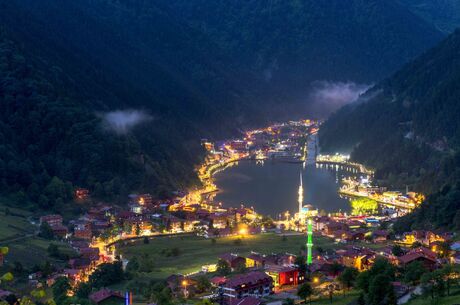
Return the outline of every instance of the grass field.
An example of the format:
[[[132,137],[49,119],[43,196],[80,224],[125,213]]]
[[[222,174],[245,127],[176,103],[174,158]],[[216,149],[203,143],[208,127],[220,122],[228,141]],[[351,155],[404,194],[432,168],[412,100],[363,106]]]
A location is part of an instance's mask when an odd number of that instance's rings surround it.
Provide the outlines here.
[[[7,241],[13,239],[29,234],[33,233],[36,228],[32,225],[30,223],[27,218],[31,214],[22,210],[9,208],[10,213],[9,215],[5,214],[5,208],[0,205],[0,243],[3,241]]]
[[[190,237],[160,237],[151,240],[149,244],[145,244],[141,241],[124,245],[118,247],[117,251],[125,257],[129,259],[135,256],[147,258],[153,265],[153,271],[148,273],[148,277],[158,279],[163,279],[172,274],[177,273],[185,274],[200,270],[203,265],[216,263],[219,255],[230,252],[242,255],[246,255],[253,251],[259,252],[265,254],[289,252],[287,253],[298,254],[307,241],[305,235],[291,235],[284,238],[282,236],[270,233],[266,234],[246,236],[241,239],[241,245],[235,242],[239,237],[228,237],[216,239],[214,244],[212,240],[194,236]],[[329,248],[334,245],[330,240],[323,237],[314,238],[315,246],[320,246],[323,248]],[[178,256],[168,256],[165,253],[174,248],[178,250]]]
[[[354,301],[358,298],[359,294],[357,291],[351,290],[353,291],[347,292],[345,296],[341,295],[334,295],[331,303],[329,298],[324,298],[317,300],[312,301],[312,305],[341,305],[347,305]]]
[[[434,305],[432,304],[439,305],[451,305],[460,304],[460,288],[454,288],[450,296],[445,296],[441,298],[433,300],[429,297],[424,296],[420,296],[406,303],[406,305]]]
[[[55,241],[51,241],[40,238],[34,236],[15,242],[9,243],[8,246],[10,251],[7,257],[6,257],[8,261],[13,262],[17,261],[22,263],[25,267],[31,267],[36,264],[41,265],[45,262],[49,261],[56,264],[63,265],[65,262],[51,258],[48,255],[47,249],[51,242],[52,243],[58,245],[59,251],[70,256],[75,256],[75,251],[66,243]]]
[[[9,207],[9,213],[5,213],[6,207],[0,203],[0,246],[7,246],[9,249],[9,253],[6,257],[6,260],[10,262],[20,262],[26,267],[30,267],[36,264],[42,264],[47,260],[54,263],[64,263],[50,258],[48,255],[47,249],[50,243],[57,244],[61,252],[71,256],[75,254],[68,244],[56,241],[51,241],[36,237],[35,235],[37,229],[38,229],[36,225],[31,224],[28,218],[32,215],[30,212],[23,210]]]

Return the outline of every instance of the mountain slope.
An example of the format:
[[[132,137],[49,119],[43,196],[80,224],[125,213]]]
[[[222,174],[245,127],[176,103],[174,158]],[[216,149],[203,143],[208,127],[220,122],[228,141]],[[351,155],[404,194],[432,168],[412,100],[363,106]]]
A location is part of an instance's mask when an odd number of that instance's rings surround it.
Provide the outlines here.
[[[424,19],[428,22],[434,24],[437,28],[446,33],[450,33],[460,26],[460,2],[456,0],[439,0],[435,1],[429,0],[400,0],[401,4],[406,6],[412,11]]]
[[[299,94],[304,94],[309,82],[316,80],[334,80],[362,82],[368,83],[381,79],[394,71],[403,64],[440,40],[442,36],[434,27],[412,13],[396,1],[364,1],[360,0],[346,1],[334,0],[330,1],[274,1],[237,1],[176,0],[160,2],[170,14],[178,15],[192,26],[214,38],[223,49],[229,50],[231,55],[240,57],[241,61],[278,89],[297,90]]]
[[[443,184],[453,184],[452,188],[444,189],[443,194],[433,195],[415,215],[427,210],[430,203],[440,213],[423,219],[424,223],[436,226],[453,223],[451,213],[445,213],[444,200],[439,199],[440,196],[455,196],[457,181],[460,181],[459,167],[460,129],[460,86],[460,31],[456,31],[436,47],[416,59],[391,77],[367,92],[358,103],[345,107],[332,116],[321,128],[320,137],[321,148],[325,151],[352,150],[352,158],[375,167],[377,177],[389,179],[394,184],[413,183],[424,192],[436,192]]]
[[[101,198],[123,198],[129,191],[144,191],[164,196],[174,189],[186,187],[197,181],[192,168],[200,159],[199,139],[203,137],[220,138],[236,134],[241,126],[256,125],[273,118],[280,120],[290,116],[304,116],[310,108],[305,101],[310,81],[320,79],[370,81],[378,79],[419,52],[435,43],[443,35],[428,24],[393,1],[352,1],[349,7],[341,2],[298,1],[245,2],[182,1],[102,0],[61,1],[53,0],[0,0],[0,24],[5,50],[5,69],[0,80],[2,133],[7,144],[0,153],[3,169],[1,195],[13,195],[15,202],[37,202],[43,194],[42,207],[55,207],[57,199],[68,200],[71,186],[88,187]]]

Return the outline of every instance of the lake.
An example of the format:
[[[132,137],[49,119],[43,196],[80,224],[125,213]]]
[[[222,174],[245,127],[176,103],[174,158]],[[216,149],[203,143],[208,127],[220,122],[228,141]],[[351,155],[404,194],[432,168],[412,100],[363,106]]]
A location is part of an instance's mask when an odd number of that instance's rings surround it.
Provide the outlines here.
[[[327,212],[350,211],[350,205],[348,200],[340,197],[337,191],[340,186],[339,182],[343,176],[351,176],[351,173],[336,168],[332,166],[319,168],[313,164],[307,165],[304,169],[301,163],[287,163],[266,161],[262,164],[246,160],[215,174],[215,182],[220,191],[215,198],[216,202],[222,202],[224,207],[238,206],[242,204],[249,207],[253,206],[257,212],[278,218],[280,213],[286,212],[295,213],[298,207],[297,198],[300,172],[302,173],[304,190],[304,204],[310,204],[319,209]]]

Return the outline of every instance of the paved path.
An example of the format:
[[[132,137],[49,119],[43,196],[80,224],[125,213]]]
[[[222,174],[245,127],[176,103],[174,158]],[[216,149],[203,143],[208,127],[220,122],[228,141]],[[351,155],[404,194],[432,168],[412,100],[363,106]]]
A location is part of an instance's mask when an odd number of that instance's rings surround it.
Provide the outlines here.
[[[410,299],[411,299],[412,295],[421,295],[422,293],[422,287],[419,285],[415,287],[416,288],[412,290],[398,299],[397,303],[398,305],[407,303]]]

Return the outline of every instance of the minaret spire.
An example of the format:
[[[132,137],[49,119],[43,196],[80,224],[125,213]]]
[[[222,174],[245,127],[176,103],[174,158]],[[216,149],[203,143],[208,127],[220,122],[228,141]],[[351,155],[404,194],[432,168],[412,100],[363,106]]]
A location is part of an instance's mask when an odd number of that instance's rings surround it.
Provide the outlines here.
[[[302,174],[300,171],[300,183],[298,191],[298,210],[299,220],[301,217],[302,210],[303,204],[303,187]]]

